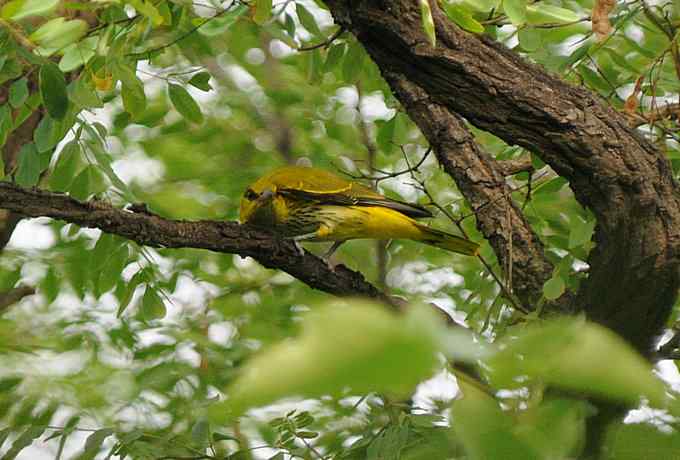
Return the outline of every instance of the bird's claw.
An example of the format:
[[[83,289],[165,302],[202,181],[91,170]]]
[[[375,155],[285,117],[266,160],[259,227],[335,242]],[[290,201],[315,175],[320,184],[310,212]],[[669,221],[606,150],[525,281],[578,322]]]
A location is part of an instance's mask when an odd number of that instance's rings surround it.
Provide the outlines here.
[[[303,247],[301,246],[297,240],[293,240],[294,245],[298,253],[301,257],[305,255],[305,251]]]

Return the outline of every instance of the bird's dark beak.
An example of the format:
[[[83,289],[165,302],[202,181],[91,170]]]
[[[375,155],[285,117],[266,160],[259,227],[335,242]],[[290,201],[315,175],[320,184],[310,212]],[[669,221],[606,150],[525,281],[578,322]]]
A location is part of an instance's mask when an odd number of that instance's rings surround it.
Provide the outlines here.
[[[271,199],[272,198],[274,194],[272,190],[268,188],[267,187],[260,195],[256,200],[258,203],[262,203],[267,201]]]

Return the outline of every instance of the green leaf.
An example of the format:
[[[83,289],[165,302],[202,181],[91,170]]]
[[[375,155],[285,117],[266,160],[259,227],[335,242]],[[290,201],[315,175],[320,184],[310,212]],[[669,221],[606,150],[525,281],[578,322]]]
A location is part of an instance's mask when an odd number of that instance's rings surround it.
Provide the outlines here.
[[[546,281],[543,287],[543,294],[547,300],[554,300],[560,297],[564,293],[565,289],[565,284],[563,279],[558,275],[557,275]]]
[[[198,449],[203,450],[207,448],[210,444],[210,425],[207,419],[201,417],[193,426],[191,430],[191,438],[193,446]]]
[[[127,0],[125,1],[136,9],[138,13],[149,18],[154,26],[159,26],[164,24],[164,19],[154,4],[148,0]]]
[[[286,32],[290,38],[295,38],[296,34],[296,26],[295,21],[291,15],[287,13],[285,14],[284,27],[284,28]]]
[[[633,424],[618,424],[608,431],[604,449],[608,454],[606,459],[627,460],[638,460],[648,458],[658,460],[676,460],[680,451],[680,437],[676,431],[669,433],[661,431],[662,427],[644,423],[637,423]]]
[[[60,124],[48,116],[44,116],[39,123],[33,134],[34,134],[34,139],[35,145],[39,153],[45,152],[55,147],[61,139],[62,135]]]
[[[452,406],[452,415],[456,421],[451,425],[471,459],[511,459],[538,460],[542,458],[525,442],[517,437],[513,429],[515,424],[513,419],[507,414],[502,411],[497,401],[487,393],[472,385],[468,384],[466,380],[460,378],[459,385],[463,396],[455,401]]]
[[[226,391],[230,396],[229,402],[212,406],[210,413],[214,421],[221,423],[230,416],[237,416],[249,408],[269,404],[282,397],[294,395],[314,397],[326,394],[339,395],[349,387],[356,395],[376,391],[404,395],[412,391],[416,384],[433,373],[437,360],[437,350],[443,327],[429,309],[412,307],[406,315],[398,316],[385,311],[385,307],[361,300],[354,300],[350,303],[334,302],[326,307],[308,314],[304,321],[302,334],[298,339],[281,343],[262,352],[246,364],[240,376]],[[406,368],[404,362],[411,363]]]
[[[18,78],[22,75],[23,71],[23,64],[17,59],[15,58],[7,60],[7,56],[2,56],[0,59],[3,59],[3,64],[2,69],[0,72],[0,84],[10,80]]]
[[[140,79],[136,77],[122,81],[121,93],[125,110],[133,116],[137,115],[142,113],[146,107],[146,96],[144,90],[143,84]]]
[[[94,85],[91,79],[81,75],[76,81],[72,82],[69,88],[69,96],[71,101],[80,109],[97,108],[103,107],[103,103],[95,90]]]
[[[61,50],[74,43],[84,36],[87,31],[88,27],[87,23],[81,19],[67,20],[62,17],[58,17],[49,21],[41,26],[29,36],[30,39],[47,50],[49,55],[54,51]]]
[[[498,10],[501,0],[461,0],[460,4],[467,8],[465,9],[486,13],[490,12],[492,10]]]
[[[91,150],[94,154],[97,166],[99,166],[100,170],[106,175],[109,180],[123,195],[125,199],[131,202],[135,201],[134,197],[128,186],[120,179],[113,169],[111,155],[103,149],[99,143],[91,144]],[[101,139],[105,138],[106,132],[100,133]],[[98,123],[94,123],[95,127],[97,127]]]
[[[70,45],[64,49],[64,53],[59,63],[59,68],[64,72],[69,72],[75,70],[81,66],[87,64],[91,58],[95,56],[98,39],[97,37],[90,37],[76,43]]]
[[[474,18],[467,9],[463,8],[460,4],[453,4],[449,3],[445,5],[445,11],[450,19],[452,19],[457,25],[463,29],[473,33],[484,33],[484,26]]]
[[[144,270],[139,270],[132,278],[129,282],[125,283],[123,292],[118,296],[119,300],[119,307],[116,316],[119,318],[129,305],[132,299],[137,287],[145,280],[145,274]]]
[[[119,240],[117,241],[113,240],[117,243],[112,246],[112,253],[106,255],[101,258],[107,262],[99,269],[97,280],[96,289],[96,294],[100,295],[113,289],[121,278],[123,270],[126,266],[129,259],[129,248],[127,244]]]
[[[90,195],[100,193],[106,188],[100,173],[94,165],[87,165],[76,177],[71,184],[69,192],[74,197],[80,200],[84,200],[90,196]]]
[[[378,132],[376,137],[376,141],[381,151],[388,153],[392,151],[394,147],[393,141],[395,136],[395,131],[397,123],[397,112],[390,120],[378,126]]]
[[[315,18],[304,6],[297,2],[295,5],[298,17],[303,27],[310,33],[318,38],[323,38],[323,34],[319,28]]]
[[[40,285],[40,290],[45,296],[47,300],[48,305],[52,303],[57,297],[59,295],[61,284],[60,280],[57,275],[54,267],[50,267]]]
[[[332,72],[342,59],[345,53],[347,47],[345,43],[334,43],[329,49],[327,53],[323,68],[323,72]]]
[[[541,2],[536,2],[536,3],[526,6],[527,18],[527,22],[531,24],[556,23],[569,23],[578,21],[582,18],[578,14],[568,9]]]
[[[510,20],[514,25],[521,25],[527,22],[527,0],[503,0],[503,7],[504,11]]]
[[[23,77],[13,83],[10,87],[9,94],[9,101],[11,106],[15,108],[21,107],[26,100],[29,94],[28,85],[28,80],[24,77]]]
[[[569,249],[581,246],[591,241],[592,236],[596,223],[595,218],[585,221],[578,216],[573,216],[570,220]]]
[[[203,122],[203,115],[197,103],[184,87],[174,84],[168,84],[168,90],[170,99],[173,105],[182,116],[193,123],[199,124]]]
[[[297,437],[305,439],[313,439],[318,437],[320,433],[310,431],[306,431],[302,430],[303,431],[296,431],[295,434]]]
[[[2,458],[2,460],[14,460],[22,450],[30,445],[45,432],[46,426],[29,426],[12,444],[11,448],[6,452]]]
[[[46,15],[52,12],[59,3],[59,0],[14,0],[9,2],[2,7],[1,13],[2,19],[9,19],[13,21],[17,21],[26,17],[40,15]]]
[[[21,377],[5,377],[0,380],[0,393],[4,393],[12,391],[15,388],[22,382],[23,378]]]
[[[254,6],[255,12],[253,16],[253,20],[256,24],[261,25],[268,21],[271,17],[272,11],[272,0],[255,0]]]
[[[141,303],[141,312],[142,318],[146,321],[150,321],[163,318],[166,313],[166,309],[162,300],[154,288],[147,284]]]
[[[201,72],[194,74],[191,78],[188,83],[193,86],[205,92],[209,92],[212,88],[209,82],[211,77],[211,75],[207,72]]]
[[[79,168],[82,163],[82,157],[80,144],[75,139],[67,143],[62,149],[60,153],[54,169],[50,175],[49,180],[50,188],[55,191],[60,191],[64,192],[68,190],[70,185],[73,181]]]
[[[116,60],[111,65],[113,76],[121,81],[121,94],[123,101],[123,105],[125,109],[130,115],[134,116],[144,111],[147,102],[142,81],[137,76],[135,66],[136,64],[126,60]]]
[[[558,319],[538,325],[527,326],[520,334],[504,342],[498,352],[486,361],[491,381],[496,388],[514,388],[527,385],[526,376],[530,380],[537,379],[545,384],[568,390],[637,405],[641,397],[646,397],[652,405],[661,406],[665,396],[665,387],[652,373],[651,365],[617,335],[604,327],[578,319]]]
[[[69,107],[69,101],[67,93],[66,82],[63,74],[56,64],[49,62],[40,67],[39,81],[40,93],[44,104],[48,112],[52,118],[59,120],[64,119]]]
[[[308,74],[308,79],[309,83],[314,84],[318,84],[322,77],[322,65],[320,51],[316,49],[308,52],[308,61],[309,65]]]
[[[543,46],[542,37],[540,31],[532,27],[526,27],[526,26],[519,29],[518,34],[518,39],[521,46],[525,51],[533,52],[539,49]]]
[[[206,22],[198,30],[199,33],[208,37],[220,35],[227,31],[240,17],[248,11],[248,6],[241,4],[216,18]]]
[[[357,79],[363,65],[363,61],[365,57],[365,53],[363,47],[356,41],[350,42],[349,48],[344,58],[342,72],[344,80],[348,83],[354,83]]]
[[[425,33],[431,46],[434,47],[436,46],[436,35],[435,26],[430,5],[428,0],[419,0],[422,26]]]
[[[514,432],[516,436],[541,454],[540,459],[564,459],[569,458],[571,453],[576,452],[583,438],[586,416],[590,415],[588,403],[580,400],[572,400],[563,398],[557,399],[546,398],[539,404],[535,404],[525,412],[515,425]]]
[[[29,143],[22,147],[19,154],[18,165],[15,175],[15,182],[19,185],[26,187],[30,187],[36,185],[39,179],[41,171],[41,160],[34,143]]]
[[[94,432],[87,437],[84,448],[83,452],[78,455],[75,460],[94,460],[96,456],[101,449],[101,447],[106,438],[114,434],[113,430],[109,429],[101,429]]]
[[[0,146],[4,145],[6,141],[7,137],[12,130],[14,124],[12,116],[12,112],[9,104],[5,104],[0,107]]]

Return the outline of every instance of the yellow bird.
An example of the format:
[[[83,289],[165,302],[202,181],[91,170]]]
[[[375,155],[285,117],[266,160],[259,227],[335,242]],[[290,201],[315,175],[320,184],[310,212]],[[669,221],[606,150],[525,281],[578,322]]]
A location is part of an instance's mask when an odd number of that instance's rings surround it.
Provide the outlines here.
[[[436,230],[416,222],[414,218],[432,217],[432,213],[420,205],[406,203],[388,198],[358,183],[349,181],[327,171],[315,168],[299,166],[287,166],[275,170],[259,179],[247,188],[240,202],[240,222],[273,230],[282,235],[298,241],[336,242],[324,257],[330,256],[344,241],[352,239],[410,239],[466,255],[477,255],[480,246],[469,240],[442,231]]]

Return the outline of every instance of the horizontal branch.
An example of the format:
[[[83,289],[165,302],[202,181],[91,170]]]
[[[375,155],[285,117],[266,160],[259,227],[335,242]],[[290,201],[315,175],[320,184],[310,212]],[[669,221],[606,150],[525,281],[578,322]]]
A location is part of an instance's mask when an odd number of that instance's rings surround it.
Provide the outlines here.
[[[35,294],[35,289],[30,286],[21,285],[4,292],[0,292],[0,316],[4,313],[13,305],[25,297]]]
[[[0,207],[30,217],[48,217],[117,235],[145,246],[168,248],[196,248],[251,257],[266,267],[283,270],[311,287],[339,296],[361,296],[375,298],[396,307],[397,303],[364,279],[361,273],[353,271],[342,265],[331,268],[321,259],[306,251],[302,254],[292,241],[278,238],[271,233],[233,222],[171,220],[143,211],[135,212],[116,208],[102,200],[79,201],[67,195],[36,189],[25,189],[9,182],[0,182]]]

